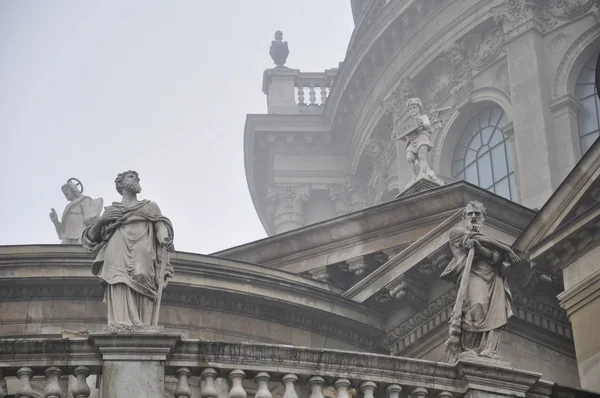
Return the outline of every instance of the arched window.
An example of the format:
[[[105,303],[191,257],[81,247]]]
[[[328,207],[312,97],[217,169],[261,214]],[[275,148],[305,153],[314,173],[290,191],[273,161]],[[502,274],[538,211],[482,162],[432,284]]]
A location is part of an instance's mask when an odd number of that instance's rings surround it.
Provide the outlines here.
[[[595,78],[595,71],[598,54],[595,54],[586,64],[583,69],[578,78],[575,91],[575,95],[579,101],[581,106],[579,112],[578,120],[580,141],[582,153],[584,153],[589,149],[600,134],[600,102],[597,97],[596,90],[594,82]]]
[[[508,120],[502,108],[496,106],[484,110],[470,120],[462,134],[454,152],[452,167],[452,178],[463,179],[475,185],[479,186],[506,198],[512,200],[516,199],[515,179],[512,156],[512,148],[509,139],[503,133],[501,128],[506,125]]]

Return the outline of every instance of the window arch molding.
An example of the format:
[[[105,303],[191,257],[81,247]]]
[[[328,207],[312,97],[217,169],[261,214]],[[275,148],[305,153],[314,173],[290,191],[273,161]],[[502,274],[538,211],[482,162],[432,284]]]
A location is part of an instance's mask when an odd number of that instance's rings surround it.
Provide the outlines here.
[[[578,103],[578,139],[581,152],[583,154],[588,150],[600,134],[600,100],[597,93],[595,82],[598,57],[598,51],[590,56],[580,72],[575,88],[574,95]]]
[[[566,51],[560,61],[555,75],[552,96],[554,101],[567,93],[574,94],[578,78],[586,63],[593,54],[597,53],[600,46],[600,30],[596,24],[589,28],[576,38]]]
[[[506,114],[509,123],[513,122],[513,116],[510,98],[507,93],[500,89],[489,87],[484,87],[473,90],[471,97],[472,102],[453,114],[441,133],[436,137],[434,137],[434,150],[432,151],[433,167],[435,171],[445,176],[450,177],[454,150],[461,137],[461,134],[469,122],[472,116],[488,108],[495,106],[499,106]]]

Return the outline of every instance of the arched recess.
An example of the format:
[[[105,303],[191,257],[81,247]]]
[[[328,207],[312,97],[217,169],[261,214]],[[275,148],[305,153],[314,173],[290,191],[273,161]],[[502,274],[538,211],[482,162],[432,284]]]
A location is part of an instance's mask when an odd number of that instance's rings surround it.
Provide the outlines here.
[[[600,51],[600,24],[595,24],[578,36],[568,48],[560,61],[554,77],[551,106],[550,107],[553,117],[554,131],[559,132],[566,139],[563,143],[564,149],[564,164],[562,168],[565,176],[577,162],[581,158],[582,154],[579,132],[579,121],[581,105],[576,96],[576,87],[578,79],[586,63],[592,55]]]
[[[597,53],[600,48],[600,23],[598,23],[589,28],[576,38],[566,51],[558,65],[555,75],[552,96],[554,101],[566,94],[573,94],[574,92],[578,77],[585,64],[593,54]]]
[[[454,151],[458,143],[465,128],[473,116],[477,114],[483,110],[492,106],[500,106],[506,114],[508,120],[508,124],[511,125],[513,120],[512,108],[509,95],[502,90],[494,87],[481,87],[472,91],[471,96],[471,103],[465,106],[453,115],[439,136],[434,138],[434,151],[432,151],[434,170],[438,173],[443,176],[451,177],[451,170]],[[511,134],[510,128],[508,128],[505,134]]]

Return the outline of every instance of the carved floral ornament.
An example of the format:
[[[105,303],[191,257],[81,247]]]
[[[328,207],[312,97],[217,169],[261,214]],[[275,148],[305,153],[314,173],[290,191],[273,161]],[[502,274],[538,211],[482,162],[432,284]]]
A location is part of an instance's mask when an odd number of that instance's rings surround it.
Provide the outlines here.
[[[289,185],[283,186],[274,186],[270,187],[266,199],[267,209],[267,213],[270,218],[274,219],[284,214],[292,213],[293,214],[302,214],[302,205],[309,199],[311,186],[309,183],[304,185],[296,186]]]
[[[512,33],[519,28],[528,24],[542,32],[546,32],[555,27],[561,22],[581,17],[591,9],[594,4],[598,5],[598,0],[507,0],[502,4],[490,10],[496,22],[501,23],[505,33]]]

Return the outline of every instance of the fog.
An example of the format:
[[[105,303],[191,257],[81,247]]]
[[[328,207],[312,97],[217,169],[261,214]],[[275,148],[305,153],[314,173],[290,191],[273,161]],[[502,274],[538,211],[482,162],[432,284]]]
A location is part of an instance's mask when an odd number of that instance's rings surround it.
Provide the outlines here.
[[[139,171],[143,190],[139,198],[154,200],[174,223],[176,250],[207,253],[266,237],[248,193],[244,169],[243,132],[246,113],[266,113],[266,101],[261,89],[263,70],[274,66],[267,52],[275,30],[282,30],[291,52],[286,65],[304,71],[319,71],[336,66],[344,57],[353,26],[349,0],[213,1],[39,1],[17,0],[0,2],[0,104],[1,164],[0,244],[46,244],[59,242],[48,214],[53,206],[60,216],[67,202],[59,188],[71,176],[83,181],[85,195],[104,198],[104,206],[121,199],[113,185],[117,173],[131,169]]]

